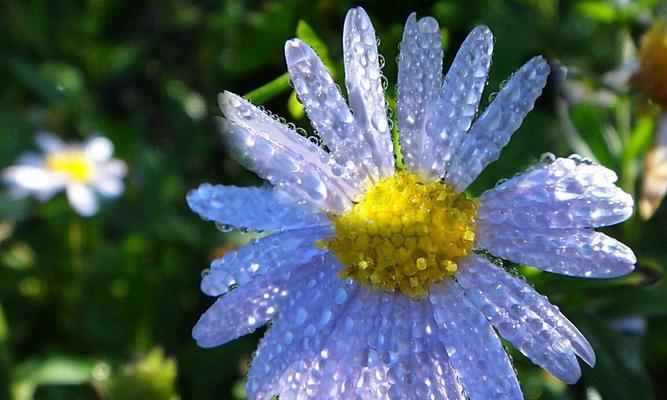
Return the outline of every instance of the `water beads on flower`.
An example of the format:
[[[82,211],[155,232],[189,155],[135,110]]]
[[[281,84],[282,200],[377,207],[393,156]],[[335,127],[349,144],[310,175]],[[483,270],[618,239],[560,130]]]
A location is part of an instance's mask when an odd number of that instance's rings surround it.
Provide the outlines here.
[[[394,176],[384,179],[371,188],[351,210],[341,216],[332,217],[336,235],[320,242],[320,246],[325,247],[332,251],[346,267],[339,272],[342,278],[350,277],[361,283],[377,287],[387,291],[398,290],[413,298],[427,294],[430,285],[456,273],[458,259],[470,253],[475,237],[475,223],[478,201],[465,198],[465,194],[455,193],[444,184],[437,182],[424,183],[418,176],[405,172],[400,172]]]

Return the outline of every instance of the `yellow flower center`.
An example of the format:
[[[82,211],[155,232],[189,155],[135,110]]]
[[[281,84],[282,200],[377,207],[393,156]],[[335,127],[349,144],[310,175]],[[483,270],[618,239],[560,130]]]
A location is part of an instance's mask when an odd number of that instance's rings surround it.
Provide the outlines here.
[[[447,276],[453,276],[457,269],[457,260],[470,253],[475,239],[475,230],[478,201],[469,199],[464,194],[456,193],[444,184],[439,182],[424,183],[418,176],[405,172],[398,173],[375,184],[351,210],[342,215],[331,217],[335,235],[319,242],[319,246],[326,248],[335,254],[346,267],[338,273],[341,278],[352,278],[361,283],[382,289],[388,292],[398,290],[413,298],[420,297],[427,294],[429,285],[442,281]]]
[[[70,150],[63,151],[54,153],[46,156],[45,161],[46,167],[55,172],[60,173],[74,180],[82,182],[88,181],[93,175],[95,168],[94,163],[89,160],[81,150]]]

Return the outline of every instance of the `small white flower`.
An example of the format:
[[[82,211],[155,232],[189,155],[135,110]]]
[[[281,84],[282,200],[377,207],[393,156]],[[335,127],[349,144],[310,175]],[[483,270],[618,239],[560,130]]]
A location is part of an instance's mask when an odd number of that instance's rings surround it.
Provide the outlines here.
[[[110,140],[95,134],[82,144],[66,144],[51,133],[41,132],[37,135],[36,142],[42,154],[26,153],[19,158],[17,165],[6,168],[2,174],[3,179],[10,187],[10,193],[17,198],[32,195],[41,201],[47,201],[60,191],[65,190],[69,201],[76,212],[83,216],[93,216],[99,208],[99,203],[95,192],[106,198],[116,197],[123,193],[124,187],[122,180],[128,169],[123,161],[112,158],[114,147]]]

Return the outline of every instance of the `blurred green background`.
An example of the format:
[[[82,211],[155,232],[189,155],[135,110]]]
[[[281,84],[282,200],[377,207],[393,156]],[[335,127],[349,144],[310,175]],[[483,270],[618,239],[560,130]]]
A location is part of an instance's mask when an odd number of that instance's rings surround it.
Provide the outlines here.
[[[36,130],[48,130],[75,142],[98,130],[115,142],[117,156],[129,164],[126,193],[114,202],[106,202],[96,216],[85,220],[72,212],[63,194],[42,205],[31,199],[15,201],[0,188],[0,399],[244,399],[243,377],[262,331],[212,350],[198,349],[190,337],[191,326],[213,301],[199,292],[200,271],[212,260],[248,240],[247,235],[217,230],[186,209],[185,194],[203,182],[249,185],[261,183],[255,175],[238,166],[225,152],[215,128],[216,94],[224,89],[242,94],[311,132],[286,78],[282,52],[284,41],[297,35],[310,42],[326,60],[337,81],[342,84],[341,39],[344,14],[357,3],[335,0],[291,1],[79,0],[1,0],[0,5],[0,169],[12,164],[20,153],[33,149]],[[660,108],[624,83],[642,33],[667,14],[667,5],[658,1],[454,0],[448,1],[363,2],[374,23],[384,57],[388,102],[395,105],[396,56],[404,22],[410,12],[437,17],[441,25],[447,66],[470,29],[483,22],[496,34],[496,49],[485,99],[516,69],[536,53],[557,60],[570,71],[567,80],[556,64],[545,93],[505,151],[470,189],[474,195],[536,162],[544,151],[564,156],[574,152],[593,158],[619,173],[621,187],[639,198],[645,171],[644,156],[653,145]],[[583,365],[583,379],[573,387],[561,384],[512,349],[512,354],[527,399],[667,399],[667,288],[662,277],[667,260],[667,206],[645,222],[638,216],[606,232],[632,246],[640,260],[636,273],[615,280],[586,280],[545,274],[524,266],[520,270],[585,333],[596,350],[599,364],[593,369]]]

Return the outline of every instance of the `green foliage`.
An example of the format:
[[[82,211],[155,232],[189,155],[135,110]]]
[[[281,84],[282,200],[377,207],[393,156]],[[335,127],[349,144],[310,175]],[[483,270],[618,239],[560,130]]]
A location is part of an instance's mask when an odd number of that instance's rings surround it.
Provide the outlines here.
[[[43,205],[31,199],[15,200],[0,188],[0,399],[172,399],[245,398],[244,377],[262,331],[215,349],[198,349],[190,336],[191,327],[214,300],[199,293],[200,272],[213,259],[245,242],[248,236],[221,232],[186,209],[185,194],[203,182],[256,186],[261,181],[234,162],[215,131],[216,95],[224,89],[238,93],[307,130],[310,125],[287,76],[282,52],[284,41],[297,36],[312,45],[344,92],[341,37],[344,14],[356,2],[319,0],[188,2],[178,0],[133,2],[125,0],[64,1],[6,0],[0,13],[0,169],[12,164],[21,153],[34,150],[34,132],[46,129],[75,142],[98,130],[114,141],[117,156],[129,164],[126,192],[118,200],[105,202],[99,214],[87,220],[74,215],[62,193]],[[572,72],[563,85],[554,72],[543,96],[502,154],[469,189],[475,195],[532,165],[546,151],[565,156],[576,150],[617,171],[624,191],[639,194],[644,154],[653,144],[657,110],[645,106],[639,94],[608,83],[603,77],[632,60],[631,48],[651,21],[663,17],[667,6],[658,0],[618,1],[591,0],[570,2],[528,0],[495,2],[442,0],[422,2],[370,2],[364,5],[374,22],[386,64],[382,73],[388,78],[387,103],[396,113],[396,58],[405,18],[413,11],[436,17],[441,24],[447,66],[471,27],[486,23],[496,35],[496,50],[484,104],[510,74],[536,53],[557,59]],[[512,353],[527,399],[652,399],[667,391],[664,374],[667,369],[667,286],[662,278],[667,255],[664,244],[667,215],[664,205],[650,221],[633,220],[605,232],[633,246],[641,263],[637,271],[628,277],[610,280],[589,280],[557,276],[522,266],[519,270],[575,322],[597,350],[598,366],[584,369],[581,382],[568,387],[542,371],[516,352]],[[619,322],[632,318],[645,322],[649,329],[620,330]],[[401,164],[397,125],[393,126],[394,147]]]

